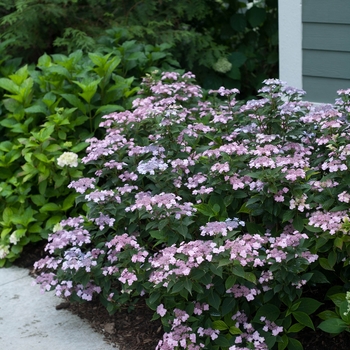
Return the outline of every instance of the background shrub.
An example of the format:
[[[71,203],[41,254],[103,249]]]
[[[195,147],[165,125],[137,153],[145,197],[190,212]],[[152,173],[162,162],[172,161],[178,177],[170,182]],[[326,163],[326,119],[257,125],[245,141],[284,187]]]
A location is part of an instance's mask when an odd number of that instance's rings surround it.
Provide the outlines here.
[[[81,177],[83,168],[80,163],[73,166],[58,166],[57,159],[65,152],[74,152],[81,158],[86,147],[85,139],[94,136],[102,137],[103,133],[98,128],[102,116],[113,111],[122,111],[129,106],[133,97],[138,90],[131,73],[143,75],[149,70],[153,70],[155,64],[160,67],[164,64],[168,68],[167,59],[172,61],[166,46],[158,47],[140,45],[133,41],[125,41],[113,49],[109,47],[93,53],[84,54],[81,50],[75,51],[68,56],[60,54],[50,56],[45,54],[39,58],[37,65],[25,65],[19,68],[21,59],[10,59],[1,63],[0,93],[1,97],[0,108],[0,188],[1,235],[0,240],[0,266],[17,258],[26,244],[46,238],[52,227],[64,217],[75,215],[76,211],[74,201],[76,196],[67,186],[74,179]]]
[[[0,30],[1,38],[6,41],[6,52],[15,57],[24,57],[25,62],[33,62],[44,53],[64,53],[68,54],[77,49],[88,51],[93,50],[99,37],[104,35],[104,30],[117,27],[119,31],[114,39],[118,40],[122,34],[128,40],[135,39],[142,43],[154,46],[166,43],[172,47],[171,52],[183,69],[194,71],[200,85],[207,89],[223,86],[240,88],[242,98],[253,96],[261,85],[261,81],[266,78],[276,77],[278,73],[278,33],[277,0],[254,1],[224,0],[165,0],[161,1],[155,0],[109,0],[104,1],[88,0],[69,1],[65,0],[49,0],[11,1],[7,0],[0,2],[0,10],[3,14]]]

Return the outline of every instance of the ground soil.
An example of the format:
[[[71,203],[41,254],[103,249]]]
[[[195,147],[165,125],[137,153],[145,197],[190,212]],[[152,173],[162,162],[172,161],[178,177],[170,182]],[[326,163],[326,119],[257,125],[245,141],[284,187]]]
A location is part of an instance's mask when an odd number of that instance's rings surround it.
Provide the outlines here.
[[[106,341],[112,344],[118,344],[120,350],[154,350],[163,333],[160,321],[150,321],[153,315],[153,311],[149,310],[142,300],[136,304],[135,309],[129,313],[126,308],[115,314],[110,316],[104,307],[96,301],[79,304],[73,304],[63,300],[56,309],[68,309],[73,313],[84,319],[98,332],[104,335]],[[350,333],[345,332],[335,337],[333,337],[319,330],[314,331],[308,328],[300,332],[296,337],[303,345],[304,350],[350,350]],[[15,263],[15,265],[29,269],[29,274],[33,274],[33,263],[45,255],[43,242],[38,244],[27,246],[19,259]],[[323,292],[322,290],[315,290],[311,296],[319,299]],[[313,320],[315,325],[319,324],[319,320],[316,316]]]

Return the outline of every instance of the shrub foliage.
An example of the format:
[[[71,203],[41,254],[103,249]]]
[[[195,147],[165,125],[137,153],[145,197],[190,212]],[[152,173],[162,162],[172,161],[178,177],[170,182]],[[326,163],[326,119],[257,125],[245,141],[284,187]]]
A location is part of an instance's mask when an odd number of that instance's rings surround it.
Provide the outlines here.
[[[144,80],[140,98],[133,100],[133,111],[116,112],[105,116],[101,126],[107,130],[103,139],[89,138],[87,152],[82,162],[93,168],[92,175],[76,179],[69,185],[78,192],[77,203],[86,203],[88,213],[62,221],[56,232],[50,234],[46,248],[49,255],[35,264],[37,269],[45,269],[36,279],[44,290],[55,290],[56,295],[76,300],[90,300],[96,295],[112,314],[124,303],[131,304],[139,298],[145,298],[148,305],[163,322],[165,332],[156,349],[303,349],[295,334],[304,328],[316,329],[311,317],[323,303],[305,295],[309,288],[325,284],[339,285],[329,294],[344,293],[349,281],[349,192],[348,169],[350,165],[349,126],[350,90],[342,91],[336,105],[317,106],[301,101],[302,91],[287,86],[275,79],[266,80],[259,93],[260,99],[241,103],[236,100],[237,89],[219,88],[204,96],[200,87],[193,82],[193,74],[164,73],[150,76]],[[333,316],[320,313],[324,319],[336,320]]]
[[[94,50],[99,37],[104,35],[106,29],[114,28],[123,29],[123,34],[128,40],[135,39],[145,44],[156,45],[167,43],[172,47],[172,54],[185,70],[191,70],[195,73],[200,84],[206,88],[218,88],[223,85],[229,88],[240,88],[242,96],[247,97],[255,94],[263,79],[277,76],[278,49],[277,0],[254,1],[225,0],[180,0],[176,1],[168,0],[107,0],[103,1],[97,0],[34,0],[18,1],[2,0],[0,4],[0,11],[4,14],[0,23],[0,34],[5,43],[6,53],[16,57],[25,57],[25,63],[34,61],[45,52],[49,54],[66,51],[67,55],[77,49],[88,51]],[[119,40],[121,31],[114,39]]]
[[[0,266],[17,258],[26,244],[46,238],[52,227],[62,219],[75,213],[75,194],[66,187],[73,180],[82,176],[82,165],[77,163],[75,167],[57,165],[57,159],[65,152],[75,152],[81,157],[86,146],[85,139],[94,136],[102,136],[98,129],[101,117],[107,113],[123,110],[130,105],[132,97],[138,89],[131,74],[144,75],[147,70],[154,70],[154,65],[170,67],[166,60],[172,60],[166,46],[161,47],[140,45],[133,41],[126,41],[116,46],[110,45],[99,52],[85,54],[79,49],[68,56],[60,54],[40,56],[37,65],[19,67],[20,59],[7,60],[0,65],[0,117],[0,188],[1,235],[0,240]]]

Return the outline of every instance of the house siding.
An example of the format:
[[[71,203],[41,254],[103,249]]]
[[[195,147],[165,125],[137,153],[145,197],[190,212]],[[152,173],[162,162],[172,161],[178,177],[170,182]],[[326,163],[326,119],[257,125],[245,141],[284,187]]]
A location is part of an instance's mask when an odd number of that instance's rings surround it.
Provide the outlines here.
[[[346,0],[303,0],[302,7],[302,80],[303,89],[307,92],[306,99],[316,102],[328,102],[333,103],[337,95],[336,90],[350,88],[350,1]]]

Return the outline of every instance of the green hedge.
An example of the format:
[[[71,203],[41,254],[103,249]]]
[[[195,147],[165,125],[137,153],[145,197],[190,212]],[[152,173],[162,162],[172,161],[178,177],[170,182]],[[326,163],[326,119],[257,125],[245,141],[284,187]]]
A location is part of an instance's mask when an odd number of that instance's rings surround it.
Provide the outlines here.
[[[95,136],[103,136],[97,130],[103,115],[127,108],[138,91],[137,82],[131,73],[142,75],[155,69],[153,65],[169,67],[168,60],[172,61],[166,46],[146,46],[138,44],[134,41],[126,41],[112,49],[107,47],[100,50],[108,53],[97,52],[85,54],[79,49],[68,56],[60,54],[41,56],[36,65],[25,65],[19,68],[20,59],[4,60],[0,66],[0,213],[0,266],[17,259],[26,244],[46,238],[54,225],[67,216],[76,215],[75,196],[67,186],[74,179],[84,176],[82,164],[57,163],[57,159],[63,155],[63,160],[75,153],[80,158],[84,155],[86,146],[85,139]]]

